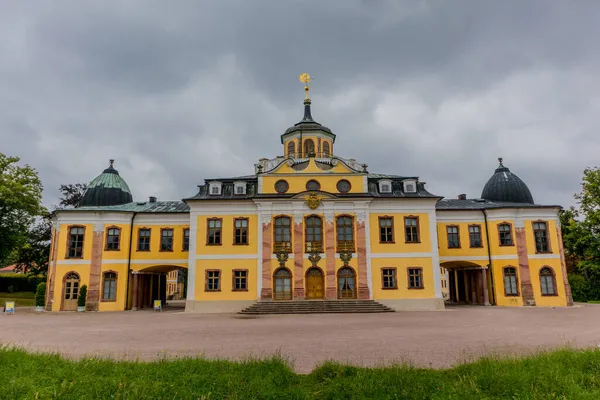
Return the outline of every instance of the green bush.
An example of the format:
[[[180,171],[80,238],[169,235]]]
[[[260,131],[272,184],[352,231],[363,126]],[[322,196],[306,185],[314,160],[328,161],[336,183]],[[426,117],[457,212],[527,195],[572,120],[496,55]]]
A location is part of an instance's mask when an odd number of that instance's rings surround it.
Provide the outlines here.
[[[86,285],[82,285],[80,289],[77,301],[78,307],[85,307],[87,295],[87,287]]]
[[[38,284],[46,281],[46,277],[42,276],[29,276],[22,274],[10,273],[8,274],[0,274],[0,292],[10,292],[11,289],[13,293],[14,292],[35,292]]]
[[[45,305],[46,286],[46,282],[41,282],[43,283],[38,284],[35,297],[35,305],[39,307],[44,307]]]

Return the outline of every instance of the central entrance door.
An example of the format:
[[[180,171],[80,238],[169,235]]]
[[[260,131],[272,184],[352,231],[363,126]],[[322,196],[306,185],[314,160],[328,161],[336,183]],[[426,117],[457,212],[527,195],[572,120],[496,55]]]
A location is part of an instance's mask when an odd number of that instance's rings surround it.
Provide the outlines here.
[[[306,299],[324,299],[324,279],[323,272],[318,268],[313,267],[308,270],[306,274]]]
[[[79,291],[80,278],[78,274],[74,272],[71,272],[66,275],[64,283],[64,287],[63,308],[64,311],[73,311],[77,310],[77,302]]]

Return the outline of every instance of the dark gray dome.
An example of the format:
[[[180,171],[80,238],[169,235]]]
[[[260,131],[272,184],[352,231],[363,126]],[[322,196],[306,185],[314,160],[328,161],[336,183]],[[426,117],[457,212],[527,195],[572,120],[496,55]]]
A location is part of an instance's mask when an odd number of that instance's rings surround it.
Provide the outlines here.
[[[332,132],[328,127],[324,126],[317,122],[312,118],[311,111],[311,100],[307,98],[304,102],[304,115],[303,119],[294,125],[288,128],[282,136],[298,131],[320,131],[325,132],[334,136]]]
[[[86,206],[108,206],[125,204],[133,201],[129,187],[113,166],[114,160],[110,160],[110,166],[106,169],[89,184],[83,196],[78,205],[79,207]]]
[[[534,201],[530,191],[526,184],[517,176],[510,171],[509,168],[505,167],[502,162],[502,158],[499,158],[499,166],[495,171],[494,175],[490,178],[484,187],[480,198],[492,201],[504,202],[527,203],[533,204]]]

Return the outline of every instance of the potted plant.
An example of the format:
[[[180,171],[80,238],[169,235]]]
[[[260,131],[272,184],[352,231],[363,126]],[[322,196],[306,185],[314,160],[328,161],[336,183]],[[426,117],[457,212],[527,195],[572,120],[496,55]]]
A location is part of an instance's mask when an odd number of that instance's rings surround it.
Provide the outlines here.
[[[37,313],[40,313],[44,311],[45,302],[46,288],[46,284],[47,283],[43,282],[37,285],[35,297],[35,303],[36,307],[35,309]]]
[[[79,294],[77,301],[78,307],[78,312],[83,312],[85,311],[85,307],[87,295],[87,287],[86,285],[82,285],[80,289]]]

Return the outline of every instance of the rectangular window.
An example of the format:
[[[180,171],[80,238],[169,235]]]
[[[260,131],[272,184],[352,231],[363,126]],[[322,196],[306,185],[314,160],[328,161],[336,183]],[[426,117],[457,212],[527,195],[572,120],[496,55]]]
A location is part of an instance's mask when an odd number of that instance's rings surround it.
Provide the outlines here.
[[[233,286],[232,290],[237,291],[244,291],[248,290],[247,279],[248,275],[248,271],[246,270],[233,270]]]
[[[283,251],[287,252],[291,252],[291,219],[286,216],[275,217],[274,229],[275,243],[275,252]]]
[[[419,238],[419,225],[417,217],[405,217],[404,221],[405,223],[405,237],[406,235],[405,242],[408,243],[419,243],[420,239]]]
[[[183,251],[189,251],[189,247],[190,231],[188,228],[184,228],[186,229],[183,229]]]
[[[447,230],[448,248],[460,248],[459,226],[447,226]]]
[[[546,253],[550,252],[548,243],[547,222],[534,222],[533,225],[534,235],[535,239],[536,253]]]
[[[482,247],[481,229],[480,225],[470,225],[469,227],[469,231],[470,247],[473,248]]]
[[[422,289],[423,287],[422,268],[408,268],[408,288],[411,289]]]
[[[515,267],[505,267],[504,270],[504,280],[505,296],[518,296],[517,278],[516,271]]]
[[[207,245],[221,245],[222,231],[221,232],[222,226],[222,219],[207,219]]]
[[[106,246],[106,250],[113,251],[118,251],[119,249],[120,237],[121,230],[120,228],[112,227],[114,228],[109,228],[107,231]]]
[[[173,251],[173,229],[167,228],[163,229],[161,229],[161,238],[160,251]]]
[[[84,235],[85,227],[71,227],[69,231],[69,244],[67,258],[83,258],[83,251]]]
[[[380,237],[380,243],[394,243],[393,230],[393,217],[379,217]]]
[[[383,268],[382,271],[382,288],[385,289],[397,289],[397,287],[396,268]]]
[[[117,274],[113,272],[106,272],[103,276],[103,301],[116,301],[116,292]]]
[[[500,224],[498,226],[499,238],[499,242],[500,246],[511,246],[513,245],[511,229],[511,225],[509,224]]]
[[[221,271],[219,270],[207,270],[206,273],[206,291],[219,291],[220,289],[220,275]]]
[[[138,251],[150,251],[150,247],[151,229],[147,229],[143,228],[145,229],[139,229],[138,234]]]
[[[323,243],[322,220],[319,216],[310,216],[305,219],[305,251],[308,253],[316,252],[320,253],[323,252]]]
[[[238,218],[234,220],[235,233],[234,231],[234,245],[248,245],[248,219],[244,218]]]
[[[353,218],[348,216],[341,216],[337,218],[337,245],[338,251],[354,251],[353,228]]]

